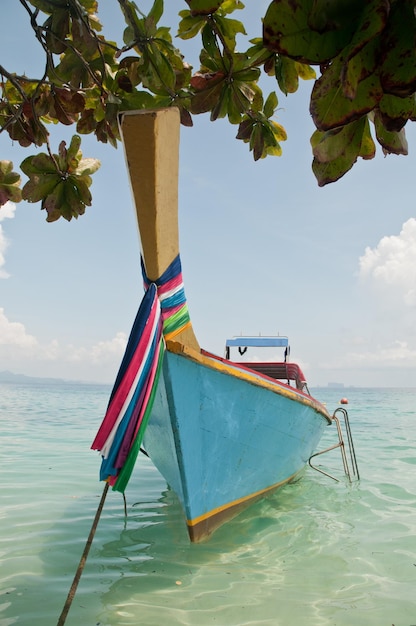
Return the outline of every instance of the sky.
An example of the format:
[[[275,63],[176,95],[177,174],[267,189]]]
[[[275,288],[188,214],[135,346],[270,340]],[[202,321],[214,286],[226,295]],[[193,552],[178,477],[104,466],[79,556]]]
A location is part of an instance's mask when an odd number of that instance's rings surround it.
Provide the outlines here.
[[[383,156],[380,146],[373,161],[360,161],[338,182],[320,189],[311,170],[312,157],[309,139],[313,131],[308,105],[311,83],[307,82],[293,96],[280,95],[276,120],[284,125],[288,133],[281,158],[271,157],[255,163],[246,145],[235,139],[236,127],[223,120],[212,123],[207,116],[194,117],[194,128],[181,128],[179,195],[180,245],[185,288],[195,333],[202,347],[223,356],[225,339],[239,334],[289,335],[292,360],[300,364],[311,387],[337,382],[347,386],[416,387],[416,282],[415,129],[408,125],[409,156]],[[94,137],[82,136],[83,156],[101,159],[101,168],[93,177],[93,205],[77,220],[47,223],[39,204],[17,203],[0,208],[0,369],[20,374],[92,382],[112,383],[116,376],[134,317],[143,295],[140,267],[140,246],[123,150],[97,143]],[[30,32],[26,11],[14,0],[3,0],[0,28],[0,63],[9,70],[39,76],[44,57]],[[105,35],[118,39],[122,22],[116,4],[101,1]],[[0,159],[12,160],[16,166],[37,149],[21,149],[4,133],[0,134]],[[239,14],[255,37],[261,34],[260,16],[268,2],[256,2]],[[51,129],[52,145],[56,153],[61,138],[69,141],[76,128]],[[187,5],[169,0],[168,22]],[[264,84],[267,93],[276,87],[271,79]],[[150,2],[136,2],[146,12]]]

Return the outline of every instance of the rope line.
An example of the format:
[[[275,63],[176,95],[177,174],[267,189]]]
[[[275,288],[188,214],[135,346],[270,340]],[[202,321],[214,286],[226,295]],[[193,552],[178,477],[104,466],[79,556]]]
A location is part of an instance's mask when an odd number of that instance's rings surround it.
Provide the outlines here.
[[[62,626],[65,624],[67,616],[73,601],[82,574],[85,566],[86,562],[94,537],[103,508],[106,496],[110,485],[107,482],[104,487],[100,502],[95,515],[94,520],[77,569],[70,589],[68,593],[67,598],[60,616],[57,623],[57,626]]]

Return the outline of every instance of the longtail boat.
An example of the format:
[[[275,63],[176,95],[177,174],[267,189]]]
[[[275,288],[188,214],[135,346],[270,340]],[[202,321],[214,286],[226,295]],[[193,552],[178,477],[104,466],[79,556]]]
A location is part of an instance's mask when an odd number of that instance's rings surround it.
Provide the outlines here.
[[[92,446],[102,454],[100,477],[117,491],[124,492],[140,450],[143,448],[181,502],[191,541],[198,542],[254,501],[296,478],[305,466],[316,448],[326,427],[333,421],[325,406],[310,395],[300,367],[288,359],[288,341],[281,337],[238,337],[227,340],[225,359],[201,349],[193,331],[184,290],[179,252],[178,211],[179,111],[174,108],[155,111],[128,112],[121,117],[120,124],[136,211],[142,250],[142,269],[145,291],[110,398],[106,414]],[[251,361],[243,363],[230,358],[230,350],[237,348],[240,352],[257,347],[285,347],[287,356],[281,361]]]

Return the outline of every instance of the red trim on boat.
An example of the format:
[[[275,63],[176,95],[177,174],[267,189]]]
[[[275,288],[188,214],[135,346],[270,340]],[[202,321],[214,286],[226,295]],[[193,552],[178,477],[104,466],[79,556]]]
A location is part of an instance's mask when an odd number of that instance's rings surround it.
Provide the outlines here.
[[[291,380],[295,381],[297,390],[302,391],[306,384],[306,379],[300,367],[296,363],[288,362],[239,362],[231,361],[213,354],[201,348],[201,353],[206,356],[213,358],[223,363],[232,365],[244,370],[251,372],[255,372],[272,381],[279,380],[280,383],[283,380],[289,381]]]

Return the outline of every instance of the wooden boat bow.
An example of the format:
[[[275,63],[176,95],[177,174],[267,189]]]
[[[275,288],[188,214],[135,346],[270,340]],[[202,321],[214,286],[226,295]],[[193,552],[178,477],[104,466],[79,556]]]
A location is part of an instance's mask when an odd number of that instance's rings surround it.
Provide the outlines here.
[[[267,371],[256,371],[257,363],[250,362],[251,367],[216,356],[200,349],[191,325],[183,285],[179,251],[178,205],[179,113],[175,108],[154,111],[129,112],[122,115],[120,122],[141,240],[146,290],[135,319],[105,415],[92,447],[102,454],[100,477],[120,492],[124,492],[133,470],[142,442],[147,453],[182,504],[191,541],[200,541],[250,503],[299,476],[315,449],[325,429],[332,420],[325,407],[304,391],[304,376],[296,369],[299,389],[287,384],[275,377],[293,378],[285,361],[282,372],[279,364],[266,364]],[[241,338],[227,341],[228,346],[257,346],[265,342],[272,346],[287,346],[281,338]]]

